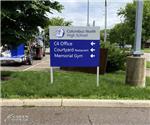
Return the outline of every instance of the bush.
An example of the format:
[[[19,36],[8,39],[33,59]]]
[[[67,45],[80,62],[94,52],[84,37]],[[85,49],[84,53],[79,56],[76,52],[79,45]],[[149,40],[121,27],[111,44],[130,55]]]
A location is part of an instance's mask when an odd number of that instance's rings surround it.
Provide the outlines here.
[[[108,49],[108,53],[107,66],[106,70],[107,72],[111,72],[119,70],[125,70],[125,64],[127,55],[128,55],[130,54],[123,49],[119,48],[119,47],[118,45],[113,43],[114,44],[110,44],[110,42],[105,42],[107,43],[101,42],[101,48],[106,48]]]

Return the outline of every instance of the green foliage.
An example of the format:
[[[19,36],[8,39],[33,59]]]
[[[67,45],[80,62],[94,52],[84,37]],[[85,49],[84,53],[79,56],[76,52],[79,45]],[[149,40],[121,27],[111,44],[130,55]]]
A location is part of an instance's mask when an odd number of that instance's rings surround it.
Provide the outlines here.
[[[46,44],[48,47],[49,43],[49,26],[68,26],[72,25],[72,22],[70,21],[65,21],[65,19],[63,18],[57,17],[53,17],[55,18],[51,18],[48,22],[48,26],[47,26],[44,31],[45,33],[45,38]]]
[[[100,40],[103,41],[104,41],[104,36],[105,30],[101,30],[100,33]],[[108,29],[106,30],[107,34],[107,41],[111,41],[109,40],[110,36],[109,38],[110,30],[111,29]]]
[[[150,62],[148,60],[146,63],[146,67],[149,68],[150,68]]]
[[[11,76],[12,72],[10,71],[4,71],[1,73],[1,77],[6,77]]]
[[[49,20],[49,19],[46,14],[49,13],[53,13],[53,10],[59,11],[60,13],[63,8],[63,6],[57,2],[55,1],[46,1],[36,0],[33,0],[29,1],[2,1],[1,4],[1,41],[2,45],[6,44],[15,45],[20,43],[24,43],[26,42],[36,34],[38,30],[38,26],[42,27],[42,28],[46,27]]]
[[[133,87],[124,84],[125,76],[125,72],[120,71],[118,72],[110,73],[103,75],[100,76],[100,86],[96,88],[96,82],[94,85],[93,81],[95,81],[95,76],[94,74],[90,74],[74,72],[67,72],[55,71],[54,73],[55,77],[54,84],[50,84],[49,73],[49,71],[41,72],[35,72],[31,71],[29,72],[12,72],[12,79],[11,79],[7,81],[2,81],[2,87],[1,85],[2,94],[2,98],[86,98],[107,99],[150,99],[150,78],[147,78],[146,83],[147,88],[141,88]]]
[[[125,8],[121,8],[118,13],[118,17],[119,16],[124,18],[124,22],[121,23],[116,25],[112,30],[111,28],[110,35],[110,42],[113,43],[117,43],[123,47],[125,44],[129,44],[134,45],[135,37],[135,26],[136,10],[136,1],[132,2],[134,3],[128,3]],[[144,2],[143,17],[143,21],[142,28],[143,26],[142,33],[142,46],[149,38],[150,40],[150,29],[150,2],[145,0]]]
[[[113,29],[110,30],[109,39],[111,44],[112,43],[118,43],[121,48],[125,48],[123,47],[127,44],[131,44],[132,46],[134,42],[133,38],[134,40],[134,34],[130,34],[128,33],[132,31],[132,29],[125,23],[119,23],[121,24],[116,24]]]
[[[110,44],[110,42],[105,42],[107,43],[101,42],[101,48],[105,48],[108,49],[108,53],[107,64],[107,72],[111,72],[119,70],[124,70],[125,68],[125,66],[126,58],[129,53],[127,53],[124,49],[118,48],[120,47],[116,44]]]
[[[144,48],[143,51],[145,53],[150,53],[150,48]]]
[[[73,23],[70,21],[65,21],[65,19],[63,18],[57,17],[55,17],[51,19],[48,21],[48,26],[69,26]]]

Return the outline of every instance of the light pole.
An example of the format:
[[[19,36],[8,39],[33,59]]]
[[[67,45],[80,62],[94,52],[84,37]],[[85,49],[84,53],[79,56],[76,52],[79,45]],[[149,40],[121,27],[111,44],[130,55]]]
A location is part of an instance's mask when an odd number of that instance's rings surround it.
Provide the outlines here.
[[[143,11],[143,1],[141,0],[137,0],[136,4],[137,2],[136,6],[137,4],[136,11],[136,20],[135,29],[136,33],[135,42],[133,55],[135,56],[139,56],[142,55],[141,48],[141,41],[142,29],[142,25]]]
[[[105,0],[105,29],[104,38],[104,42],[106,42],[107,38],[107,0]]]
[[[93,27],[95,27],[95,20],[93,20]]]
[[[131,56],[127,57],[126,72],[126,84],[135,85],[141,87],[145,87],[146,77],[146,61],[145,57],[141,56],[142,55],[141,48],[141,41],[142,29],[142,25],[143,9],[143,0],[137,0],[136,3],[137,7],[136,5],[136,18],[135,31],[136,35],[135,40],[135,44],[134,49],[133,56]]]
[[[89,26],[89,0],[87,0],[87,26]]]

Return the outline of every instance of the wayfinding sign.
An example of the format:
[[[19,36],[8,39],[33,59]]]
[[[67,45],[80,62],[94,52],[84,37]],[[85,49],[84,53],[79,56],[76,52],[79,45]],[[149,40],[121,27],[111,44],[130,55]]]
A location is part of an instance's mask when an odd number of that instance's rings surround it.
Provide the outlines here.
[[[64,67],[95,67],[99,66],[99,64],[100,58],[99,60],[100,55],[98,54],[100,54],[99,49],[100,51],[100,28],[98,27],[67,27],[51,26],[49,32],[50,30],[50,60],[51,64],[49,64],[53,67]]]

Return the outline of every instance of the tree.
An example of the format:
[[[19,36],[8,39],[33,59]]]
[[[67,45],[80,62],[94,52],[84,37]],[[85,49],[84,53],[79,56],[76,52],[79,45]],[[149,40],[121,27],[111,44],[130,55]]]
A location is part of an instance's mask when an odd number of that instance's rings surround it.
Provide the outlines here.
[[[134,44],[135,36],[135,26],[136,10],[136,1],[132,2],[134,3],[128,3],[125,8],[120,9],[118,13],[118,17],[119,15],[122,19],[122,17],[124,18],[124,22],[120,24],[117,24],[112,30],[111,28],[110,37],[110,41],[112,42],[116,42],[120,44],[122,44],[122,42],[125,44],[132,44],[132,45]],[[144,1],[143,17],[142,32],[142,44],[144,44],[149,38],[150,40],[150,29],[149,31],[150,27],[150,2],[148,1]]]
[[[69,26],[73,23],[70,21],[65,21],[65,19],[63,18],[57,17],[53,17],[55,18],[50,19],[48,23],[48,26]]]
[[[2,45],[6,44],[10,44],[14,46],[15,46],[20,43],[24,43],[26,42],[36,34],[38,30],[38,26],[39,26],[43,28],[46,26],[47,26],[49,19],[46,14],[47,13],[53,13],[53,10],[59,11],[60,13],[63,8],[63,7],[59,2],[55,1],[45,1],[37,0],[34,0],[30,1],[2,1],[1,4],[1,41]]]
[[[65,21],[65,19],[63,18],[57,17],[53,17],[55,18],[51,18],[48,22],[48,26],[44,29],[45,35],[45,39],[46,45],[49,45],[49,26],[68,26],[72,25],[72,22],[70,21]]]
[[[123,47],[127,44],[131,44],[132,42],[129,40],[133,39],[134,39],[134,38],[133,34],[129,34],[129,32],[132,32],[132,29],[125,23],[118,23],[120,24],[116,24],[112,30],[111,28],[109,35],[109,39],[110,43],[118,43],[121,48],[125,48]]]

